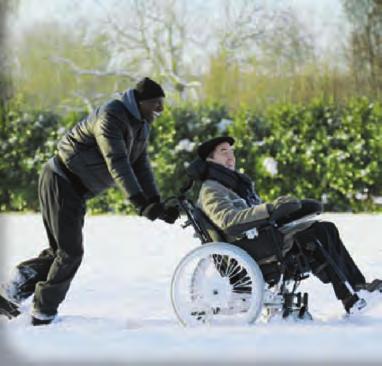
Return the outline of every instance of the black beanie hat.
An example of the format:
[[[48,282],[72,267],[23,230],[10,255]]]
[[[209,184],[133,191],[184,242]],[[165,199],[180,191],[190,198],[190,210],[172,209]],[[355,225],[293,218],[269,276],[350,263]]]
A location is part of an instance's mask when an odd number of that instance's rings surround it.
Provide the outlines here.
[[[235,141],[232,137],[228,136],[220,136],[222,137],[217,137],[209,140],[203,143],[197,148],[197,152],[199,156],[202,160],[205,160],[208,156],[215,148],[218,145],[224,142],[228,142],[230,145],[234,145]]]
[[[165,94],[162,88],[159,84],[147,77],[145,77],[145,78],[139,81],[134,89],[136,97],[137,97],[138,101],[141,101],[155,98],[164,97],[165,97]]]

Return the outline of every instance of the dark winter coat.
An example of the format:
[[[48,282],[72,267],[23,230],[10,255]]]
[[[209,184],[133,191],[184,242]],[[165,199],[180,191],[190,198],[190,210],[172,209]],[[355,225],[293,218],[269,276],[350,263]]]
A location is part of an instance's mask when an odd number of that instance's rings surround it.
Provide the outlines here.
[[[242,239],[252,229],[269,218],[269,214],[267,204],[262,201],[255,191],[253,182],[246,174],[242,174],[211,162],[207,162],[203,168],[198,167],[198,172],[193,174],[195,179],[197,177],[203,182],[199,194],[197,204],[213,223],[224,232],[230,242]],[[304,230],[312,225],[313,221],[307,221],[292,225],[284,225],[279,231],[283,234],[285,244],[283,250],[286,251],[290,249],[293,243],[293,236],[299,231]]]
[[[79,177],[84,186],[90,191],[91,195],[96,195],[112,186],[117,185],[123,190],[128,198],[141,193],[150,198],[159,195],[153,174],[150,162],[147,155],[147,146],[149,135],[149,124],[141,116],[136,103],[133,90],[128,90],[119,99],[115,99],[98,108],[86,118],[74,126],[63,138],[58,145],[58,155],[69,170]]]
[[[216,226],[220,228],[226,235],[230,241],[242,237],[245,232],[254,228],[258,222],[268,219],[269,215],[266,204],[262,202],[253,189],[253,182],[245,175],[228,169],[220,165],[209,162],[207,164],[208,168],[200,191],[197,204]]]

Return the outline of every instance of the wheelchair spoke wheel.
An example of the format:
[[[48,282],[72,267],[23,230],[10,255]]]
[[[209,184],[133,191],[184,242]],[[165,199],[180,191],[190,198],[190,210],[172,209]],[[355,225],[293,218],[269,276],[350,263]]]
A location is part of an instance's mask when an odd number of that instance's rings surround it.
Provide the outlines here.
[[[241,325],[253,323],[259,315],[263,304],[264,282],[262,274],[256,262],[243,250],[231,244],[215,242],[198,247],[185,256],[178,265],[173,275],[171,287],[171,298],[174,310],[181,323],[186,326],[211,325]]]

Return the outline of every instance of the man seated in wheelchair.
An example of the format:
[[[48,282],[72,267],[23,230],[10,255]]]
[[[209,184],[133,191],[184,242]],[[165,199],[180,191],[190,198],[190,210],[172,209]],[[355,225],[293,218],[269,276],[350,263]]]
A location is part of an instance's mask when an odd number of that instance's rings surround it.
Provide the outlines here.
[[[304,272],[311,272],[324,283],[331,283],[337,298],[341,301],[347,313],[353,313],[366,305],[366,301],[358,295],[362,289],[364,293],[378,291],[382,292],[382,281],[378,279],[368,283],[342,242],[337,227],[331,222],[307,220],[306,216],[322,212],[322,205],[318,201],[306,199],[301,200],[290,196],[283,196],[270,203],[263,202],[254,189],[254,184],[248,176],[235,170],[234,139],[227,136],[214,138],[203,143],[197,148],[198,158],[192,162],[188,168],[188,173],[193,179],[202,181],[197,204],[214,226],[220,230],[222,236],[221,240],[241,247],[255,259],[262,270],[265,281],[271,286],[279,281],[282,272],[284,277],[294,277],[298,271],[302,280]]]

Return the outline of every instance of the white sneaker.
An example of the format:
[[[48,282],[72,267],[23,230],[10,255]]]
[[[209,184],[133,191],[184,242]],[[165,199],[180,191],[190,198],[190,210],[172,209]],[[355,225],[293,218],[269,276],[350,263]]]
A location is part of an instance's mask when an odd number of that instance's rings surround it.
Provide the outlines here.
[[[360,298],[348,309],[347,310],[347,314],[349,315],[353,315],[361,313],[365,309],[368,304],[364,298]]]
[[[370,309],[371,309],[379,305],[382,305],[382,293],[378,291],[370,292],[367,290],[361,290],[357,292],[358,296],[363,299],[367,302],[367,308]]]
[[[366,307],[367,304],[363,297],[358,293],[354,293],[342,300],[342,302],[346,312],[346,316],[353,314],[359,313],[362,309]]]

